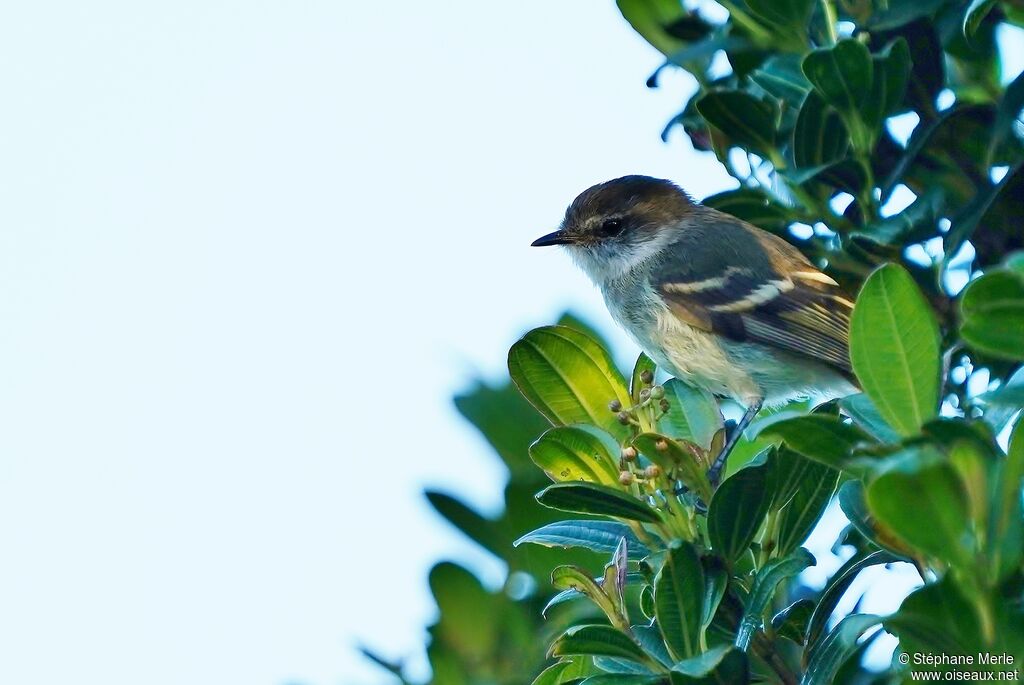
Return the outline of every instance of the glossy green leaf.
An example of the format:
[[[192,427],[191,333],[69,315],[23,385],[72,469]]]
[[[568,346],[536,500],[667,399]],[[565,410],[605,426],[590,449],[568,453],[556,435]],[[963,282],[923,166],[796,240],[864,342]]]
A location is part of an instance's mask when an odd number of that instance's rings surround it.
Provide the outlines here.
[[[866,568],[877,565],[890,563],[902,559],[886,551],[876,551],[863,556],[856,556],[847,561],[833,576],[819,598],[808,622],[805,639],[807,645],[815,645],[824,633],[827,622],[845,593],[861,571]]]
[[[654,47],[667,56],[687,45],[684,41],[670,34],[667,28],[685,16],[682,4],[675,0],[617,0],[616,3],[621,14],[639,35]]]
[[[513,345],[509,352],[508,367],[513,381],[524,396],[555,425],[586,423],[599,427],[620,438],[628,434],[628,428],[618,423],[615,415],[607,409],[609,401],[616,399],[626,406],[630,400],[627,386],[605,349],[593,339],[582,332],[563,326],[550,326],[532,330]]]
[[[710,446],[713,435],[723,426],[723,418],[717,402],[713,396],[705,390],[695,388],[677,379],[671,379],[664,384],[665,396],[669,403],[669,411],[659,422],[659,431],[674,438],[688,440],[706,449]]]
[[[806,598],[797,601],[788,606],[773,617],[771,623],[773,631],[780,636],[791,640],[799,645],[805,644],[808,625],[816,605],[814,601]]]
[[[794,129],[792,146],[795,164],[799,169],[813,169],[825,167],[840,160],[845,156],[849,146],[849,136],[839,115],[834,108],[827,104],[819,93],[813,91],[807,95],[800,108]]]
[[[714,619],[719,606],[727,588],[730,574],[724,561],[720,557],[710,554],[701,557],[701,561],[704,575],[704,590],[701,614],[701,630],[705,632]]]
[[[841,484],[837,492],[837,500],[844,514],[858,532],[865,538],[880,547],[896,554],[907,555],[908,547],[896,537],[894,533],[876,519],[868,508],[865,489],[861,481],[857,480],[849,480]]]
[[[842,422],[839,417],[822,414],[812,414],[793,418],[773,424],[764,429],[763,434],[781,438],[789,448],[808,458],[835,468],[850,468],[850,451],[859,444],[872,442],[871,438],[856,426]]]
[[[802,72],[800,56],[795,54],[777,54],[769,59],[757,69],[750,73],[750,79],[770,94],[789,103],[793,107],[799,106],[811,89],[811,85]]]
[[[969,201],[952,220],[952,224],[944,240],[945,261],[948,269],[949,261],[974,234],[979,227],[983,227],[988,232],[999,231],[999,225],[1004,223],[1005,210],[1007,203],[1018,209],[1020,204],[1014,200],[1024,194],[1024,164],[1019,163],[1015,166],[1010,168],[999,182],[987,184],[977,183],[972,184],[969,191]],[[1019,231],[1019,226],[1015,220],[1018,216],[1010,214],[1010,224],[1007,228],[1010,232]]]
[[[713,550],[732,563],[745,553],[767,514],[772,496],[768,488],[768,466],[762,465],[743,468],[725,480],[713,495],[708,512],[708,534]]]
[[[989,162],[1008,138],[1013,135],[1013,129],[1021,114],[1024,103],[1024,71],[1007,85],[997,109],[995,123],[993,128],[989,150]]]
[[[884,50],[872,57],[872,91],[869,97],[860,103],[859,116],[871,133],[873,141],[879,134],[886,118],[898,110],[903,100],[910,74],[911,62],[908,44],[902,37],[889,44]]]
[[[703,569],[695,548],[689,543],[677,541],[669,551],[664,563],[655,580],[655,614],[670,654],[675,661],[699,654],[700,649],[700,634],[704,588]]]
[[[807,44],[807,26],[815,0],[745,0],[745,6],[761,26],[768,28],[776,39],[775,44],[784,49],[797,50]]]
[[[700,462],[696,447],[690,444],[690,450],[677,441],[655,433],[645,433],[636,437],[632,443],[634,447],[651,461],[659,466],[669,478],[679,480],[706,502],[711,499],[711,488],[705,472],[705,466]]]
[[[914,435],[923,423],[937,415],[939,402],[939,390],[941,363],[938,327],[932,310],[907,271],[895,264],[888,264],[874,271],[861,289],[852,315],[850,337],[852,365],[864,391],[870,398],[888,424],[904,435]]]
[[[843,119],[856,148],[866,150],[870,148],[870,134],[860,119],[859,112],[861,106],[871,94],[873,74],[873,64],[871,55],[866,46],[854,39],[844,39],[831,47],[814,50],[805,57],[802,66],[804,74],[826,102],[835,108]]]
[[[985,17],[996,4],[996,0],[972,0],[965,11],[962,24],[963,34],[968,40],[972,38]]]
[[[591,676],[581,681],[577,681],[579,685],[665,685],[666,681],[664,675],[627,675],[616,673],[612,674],[607,674]]]
[[[585,571],[578,567],[570,565],[563,565],[551,570],[551,583],[557,589],[564,591],[573,591],[584,595],[597,605],[612,622],[618,617],[618,610],[613,600],[595,580]],[[542,613],[546,613],[547,609],[554,604],[552,599]],[[565,592],[561,596],[567,596]]]
[[[869,614],[855,614],[844,617],[833,630],[811,649],[807,668],[800,682],[801,685],[833,685],[839,669],[856,650],[858,640],[865,631],[882,623],[882,617]]]
[[[863,393],[859,393],[839,400],[839,405],[843,412],[852,418],[854,423],[877,440],[888,443],[895,443],[900,441],[900,436],[885,420],[867,395]]]
[[[579,625],[568,628],[549,648],[548,657],[556,657],[574,655],[603,655],[643,662],[648,661],[648,657],[634,640],[616,628],[605,625]]]
[[[505,552],[504,547],[507,543],[507,537],[498,528],[496,522],[483,516],[460,500],[443,492],[427,490],[425,495],[433,508],[442,516],[466,535],[486,549],[499,556]]]
[[[711,91],[702,96],[696,103],[697,110],[710,124],[721,131],[738,145],[751,150],[766,159],[774,160],[778,158],[778,153],[775,148],[775,134],[778,112],[773,104],[741,91]]]
[[[457,650],[461,657],[482,659],[493,652],[498,640],[498,627],[496,623],[478,620],[480,613],[496,608],[494,599],[477,578],[464,568],[451,562],[442,562],[432,568],[429,577],[430,588],[441,613],[441,618],[436,629],[440,638]]]
[[[988,354],[1009,359],[1024,359],[1024,275],[1008,269],[990,272],[971,282],[963,292],[960,302],[961,325],[960,336],[973,347]]]
[[[1024,506],[1021,501],[1024,490],[1024,420],[1019,420],[1010,437],[1008,454],[1000,463],[996,482],[995,495],[992,499],[988,534],[991,575],[997,580],[1002,580],[1018,567],[1024,554]]]
[[[593,671],[588,665],[588,659],[578,657],[574,659],[564,659],[546,669],[533,681],[532,685],[560,685],[564,683],[579,682],[579,678],[587,675]]]
[[[966,540],[968,533],[968,498],[963,485],[953,468],[948,463],[939,463],[924,466],[912,472],[892,470],[878,477],[868,487],[866,497],[869,511],[906,543],[933,557],[955,564],[967,564],[974,555]]]
[[[634,625],[631,629],[634,637],[647,654],[666,667],[670,667],[673,662],[657,624],[651,625]],[[652,613],[650,617],[654,619],[653,608],[653,590],[650,585],[644,588],[651,589],[652,607]]]
[[[777,555],[788,555],[804,543],[822,516],[836,490],[840,475],[839,471],[815,462],[810,462],[805,474],[805,478],[790,501],[779,513],[776,528],[775,542]]]
[[[801,547],[789,556],[772,560],[766,564],[757,572],[736,635],[735,645],[744,651],[748,649],[755,633],[763,627],[766,613],[770,606],[779,585],[800,573],[808,567],[815,564],[814,557]]]
[[[716,645],[701,654],[682,660],[673,665],[670,675],[672,685],[743,685],[749,681],[749,667],[746,654],[730,645]]]
[[[919,197],[908,207],[901,212],[868,225],[862,230],[851,233],[854,237],[862,237],[877,243],[896,245],[920,241],[935,236],[938,231],[938,223],[944,204],[944,194],[941,188],[935,186]]]
[[[536,498],[538,502],[550,508],[576,513],[597,514],[644,522],[660,522],[660,516],[657,511],[638,499],[621,491],[601,485],[588,483],[561,483],[549,486],[539,493]]]
[[[780,235],[786,234],[789,226],[793,221],[793,211],[768,197],[763,191],[752,188],[740,188],[712,195],[701,201],[704,205],[718,210],[750,223],[758,227]]]
[[[649,548],[640,541],[629,526],[620,522],[593,520],[566,520],[548,524],[521,537],[514,542],[515,546],[528,543],[548,547],[565,548],[578,547],[605,554],[611,554],[615,552],[620,540],[624,538],[627,542],[629,556],[633,558],[642,558],[650,553]]]
[[[613,457],[609,449],[609,441],[605,441],[590,431],[574,426],[559,426],[548,430],[530,446],[529,453],[532,460],[555,482],[585,481],[613,486],[618,483],[619,472],[617,455]]]
[[[953,579],[952,574],[947,574],[941,581],[923,586],[905,598],[897,612],[885,620],[884,627],[900,639],[901,649],[909,653],[956,655],[970,654],[974,656],[983,649],[976,611]]]
[[[642,380],[642,377],[645,372],[649,372],[653,378],[657,368],[655,362],[648,357],[645,353],[641,353],[638,358],[634,366],[630,381],[630,394],[634,405],[640,403],[640,392],[645,385]]]

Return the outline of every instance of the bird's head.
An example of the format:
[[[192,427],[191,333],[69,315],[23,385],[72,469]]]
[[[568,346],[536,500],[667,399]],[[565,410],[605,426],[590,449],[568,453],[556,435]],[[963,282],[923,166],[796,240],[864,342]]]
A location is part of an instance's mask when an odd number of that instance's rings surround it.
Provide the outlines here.
[[[679,226],[694,210],[694,204],[683,190],[670,181],[632,174],[593,186],[582,193],[571,203],[558,230],[535,240],[533,246],[561,245],[566,247],[582,268],[597,282],[617,275],[661,249],[667,243]]]

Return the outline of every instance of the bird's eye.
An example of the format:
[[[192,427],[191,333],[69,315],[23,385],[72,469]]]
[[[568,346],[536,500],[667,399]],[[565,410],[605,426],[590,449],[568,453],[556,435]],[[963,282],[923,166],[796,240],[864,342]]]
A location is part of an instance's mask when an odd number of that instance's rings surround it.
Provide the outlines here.
[[[615,218],[611,219],[608,219],[603,222],[601,226],[601,232],[604,236],[609,237],[615,236],[622,232],[624,225],[623,221],[620,219]]]

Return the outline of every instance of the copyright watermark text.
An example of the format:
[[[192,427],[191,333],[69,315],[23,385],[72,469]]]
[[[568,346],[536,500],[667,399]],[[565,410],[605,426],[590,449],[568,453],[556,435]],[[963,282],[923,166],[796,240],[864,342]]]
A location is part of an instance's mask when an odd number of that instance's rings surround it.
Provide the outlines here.
[[[910,671],[911,680],[925,682],[1020,682],[1021,675],[1013,655],[1004,653],[983,653],[963,655],[955,654],[903,652],[898,655],[898,660],[901,664],[925,668],[921,670],[914,669]]]

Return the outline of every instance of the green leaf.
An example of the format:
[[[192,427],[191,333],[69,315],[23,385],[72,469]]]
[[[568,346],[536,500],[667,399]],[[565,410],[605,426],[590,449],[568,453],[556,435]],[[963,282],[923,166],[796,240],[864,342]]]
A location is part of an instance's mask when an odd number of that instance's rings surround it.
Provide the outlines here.
[[[574,660],[563,660],[547,668],[533,681],[532,685],[560,685],[571,682],[578,682],[578,678],[592,672],[588,664],[589,660],[581,658]]]
[[[621,439],[629,434],[629,428],[619,424],[614,414],[608,410],[608,402],[617,398],[624,406],[630,403],[629,392],[624,379],[616,369],[608,353],[594,339],[579,331],[563,326],[550,326],[532,330],[513,345],[509,352],[509,371],[513,381],[524,396],[555,425],[586,423],[594,425]]]
[[[798,49],[805,45],[807,40],[807,26],[813,6],[813,0],[746,0],[745,5],[754,17],[759,20],[762,25],[768,27],[774,35],[784,39],[781,47],[794,49]]]
[[[665,685],[664,675],[641,675],[639,674],[627,675],[616,673],[591,676],[582,681],[578,681],[580,685]]]
[[[665,55],[669,55],[683,47],[686,43],[668,32],[666,28],[685,16],[682,5],[676,0],[617,0],[617,5],[620,12],[637,33],[641,35],[646,41]]]
[[[777,521],[776,550],[777,555],[788,555],[805,542],[824,512],[836,490],[840,475],[839,471],[815,462],[808,462],[806,476],[793,497],[780,513]]]
[[[498,635],[498,623],[479,620],[480,614],[497,608],[494,598],[468,570],[451,562],[441,562],[431,569],[429,579],[430,588],[440,611],[441,618],[436,628],[438,635],[464,658],[484,659],[491,654],[497,643]]]
[[[887,117],[897,111],[903,101],[910,73],[911,63],[909,48],[905,39],[899,37],[878,54],[872,57],[872,91],[870,96],[859,104],[859,116],[871,133],[873,142],[877,138]]]
[[[619,473],[617,457],[613,457],[606,442],[593,433],[583,428],[572,426],[559,426],[548,430],[530,446],[529,453],[532,460],[555,482],[583,481],[613,486],[618,483]]]
[[[706,631],[714,619],[720,603],[726,591],[729,580],[729,573],[723,560],[717,556],[709,554],[701,557],[705,583],[702,606],[701,631]]]
[[[740,188],[712,195],[702,201],[703,205],[724,212],[761,228],[780,235],[787,235],[789,226],[794,219],[792,210],[772,200],[763,191],[753,188]]]
[[[763,628],[765,613],[769,608],[779,584],[795,576],[810,566],[815,564],[814,556],[801,547],[789,556],[772,560],[763,566],[758,572],[754,580],[736,636],[735,645],[744,651],[748,649],[756,631]]]
[[[978,184],[972,187],[973,195],[969,202],[952,220],[952,225],[944,239],[945,267],[948,268],[949,261],[959,250],[965,242],[971,239],[976,229],[980,226],[985,227],[987,232],[996,232],[1003,221],[1001,209],[1005,202],[1014,203],[1013,198],[1020,197],[1024,189],[1024,163],[1011,168],[998,183],[982,185]],[[1010,230],[1018,230],[1018,226],[1012,226]]]
[[[805,635],[807,631],[807,627],[816,606],[814,601],[806,598],[797,601],[788,606],[773,617],[771,623],[772,628],[777,635],[791,640],[799,645],[804,645],[806,641]]]
[[[500,557],[505,553],[504,547],[507,542],[507,538],[498,528],[494,521],[483,516],[460,500],[443,492],[428,490],[425,495],[433,508],[442,516],[470,538],[492,553]]]
[[[908,555],[908,550],[905,544],[898,540],[893,532],[876,520],[867,507],[865,488],[860,480],[848,480],[841,485],[837,492],[837,499],[844,514],[858,532],[868,540],[880,547],[897,554]]]
[[[969,40],[972,38],[983,20],[996,3],[995,0],[973,0],[965,11],[962,26],[962,30],[965,37]]]
[[[574,655],[600,655],[626,659],[643,663],[650,660],[636,642],[619,630],[608,625],[577,625],[569,628],[549,647],[548,657],[556,657]]]
[[[610,521],[586,520],[568,520],[550,523],[519,538],[513,544],[517,546],[527,543],[549,547],[564,548],[579,547],[605,554],[611,554],[615,552],[620,539],[626,538],[629,556],[633,558],[642,558],[650,553],[649,548],[640,541],[630,527],[622,523]]]
[[[659,430],[674,438],[688,440],[706,449],[710,446],[713,435],[723,426],[723,418],[715,398],[705,390],[696,388],[676,379],[671,379],[664,384],[665,396],[670,406],[669,412],[659,421]]]
[[[897,443],[901,439],[899,435],[882,417],[878,410],[865,393],[859,393],[839,400],[839,405],[843,412],[850,416],[854,423],[877,440],[887,443]]]
[[[852,315],[850,335],[852,365],[861,386],[887,422],[903,435],[914,435],[923,423],[938,415],[941,361],[938,328],[933,312],[907,271],[898,265],[888,264],[872,272],[862,288]]]
[[[630,381],[630,394],[634,405],[639,404],[640,400],[639,395],[644,386],[641,378],[644,372],[650,372],[653,378],[657,368],[656,363],[652,360],[646,354],[641,352],[634,366]]]
[[[1007,85],[997,109],[995,123],[993,128],[989,150],[988,161],[990,162],[1008,137],[1012,135],[1015,124],[1018,120],[1024,107],[1024,71]]]
[[[712,497],[708,513],[708,533],[712,549],[733,564],[746,551],[762,523],[769,508],[772,496],[767,486],[769,469],[763,465],[743,468],[724,481]]]
[[[860,107],[871,94],[873,75],[873,61],[866,46],[854,39],[843,39],[831,47],[814,50],[805,57],[802,66],[805,76],[828,104],[834,107],[843,119],[849,132],[855,148],[866,151],[871,147],[871,133],[860,120]]]
[[[801,60],[800,56],[795,54],[778,54],[771,57],[757,69],[750,73],[750,77],[756,84],[775,97],[785,101],[794,107],[799,106],[812,87],[802,72],[800,64]]]
[[[953,579],[953,574],[947,574],[941,581],[926,585],[912,593],[905,599],[896,613],[885,620],[884,628],[899,638],[901,649],[906,652],[952,655],[976,654],[983,650],[975,610]]]
[[[698,448],[691,444],[687,450],[680,442],[655,433],[643,433],[633,440],[632,445],[652,462],[658,465],[669,478],[680,480],[706,502],[711,499],[712,491],[706,475],[704,465],[699,461]]]
[[[775,130],[779,112],[772,103],[758,99],[747,93],[740,91],[711,91],[702,96],[696,103],[697,110],[710,124],[721,131],[738,145],[749,149],[764,158],[773,161],[780,160],[779,154],[775,147]]]
[[[608,487],[589,483],[561,483],[548,486],[536,496],[537,501],[550,508],[576,513],[597,514],[644,522],[658,522],[662,519],[656,510],[632,496]]]
[[[900,558],[886,551],[877,551],[864,556],[854,557],[847,561],[833,576],[819,598],[807,625],[805,643],[810,646],[815,645],[825,630],[827,622],[845,593],[861,571],[866,568],[876,565],[885,564],[901,560]]]
[[[905,542],[931,556],[953,564],[965,566],[973,560],[972,548],[967,544],[968,528],[968,499],[963,485],[953,468],[947,463],[940,462],[922,466],[914,471],[892,470],[876,478],[867,488],[867,504],[872,514]]]
[[[901,212],[868,225],[861,231],[852,232],[852,236],[861,237],[879,244],[901,245],[907,243],[917,242],[934,236],[938,230],[937,225],[944,203],[944,193],[940,187],[932,187],[920,196],[908,207]]]
[[[822,414],[813,414],[796,417],[775,423],[765,428],[762,434],[780,437],[789,448],[808,458],[838,469],[850,468],[850,452],[859,444],[871,442],[871,438],[856,426],[842,422],[839,417]]]
[[[857,641],[864,632],[882,622],[882,617],[869,614],[854,614],[846,616],[823,640],[811,649],[807,670],[800,681],[801,685],[833,685],[836,674],[845,661],[856,651]]]
[[[717,645],[700,654],[683,660],[673,665],[670,675],[672,685],[710,685],[714,684],[729,685],[743,685],[749,681],[749,665],[745,654],[730,645]]]
[[[676,661],[698,654],[700,650],[700,634],[704,588],[704,579],[702,565],[695,549],[690,543],[677,541],[670,549],[664,563],[655,580],[655,614],[671,656]]]
[[[1022,491],[1024,487],[1024,419],[1017,423],[1011,435],[1006,458],[1000,462],[996,484],[995,495],[992,499],[988,536],[991,564],[991,576],[1000,582],[1019,566],[1024,550],[1024,508],[1022,504]]]
[[[1008,359],[1024,359],[1024,275],[1009,269],[990,272],[971,282],[964,291],[960,300],[961,327],[960,335],[971,346],[985,353]]]
[[[665,644],[658,626],[654,625],[635,625],[631,627],[632,633],[646,653],[651,656],[665,667],[671,666],[673,662]],[[649,584],[644,588],[651,590],[652,612],[649,618],[654,618],[653,609],[653,590]]]
[[[839,114],[816,92],[811,92],[807,96],[800,108],[793,132],[793,152],[795,165],[801,169],[812,169],[826,167],[844,158],[849,146],[849,136]]]
[[[875,5],[881,10],[873,12],[868,18],[867,28],[878,31],[887,30],[899,27],[923,17],[928,17],[936,13],[943,5],[947,4],[949,0],[890,0],[884,5]]]
[[[613,599],[606,593],[602,587],[581,568],[570,565],[563,565],[551,570],[551,583],[556,589],[581,593],[595,603],[609,619],[609,621],[614,621],[619,617],[618,610]],[[541,613],[546,613],[547,609],[555,603],[554,598]],[[564,592],[559,596],[565,596]]]

